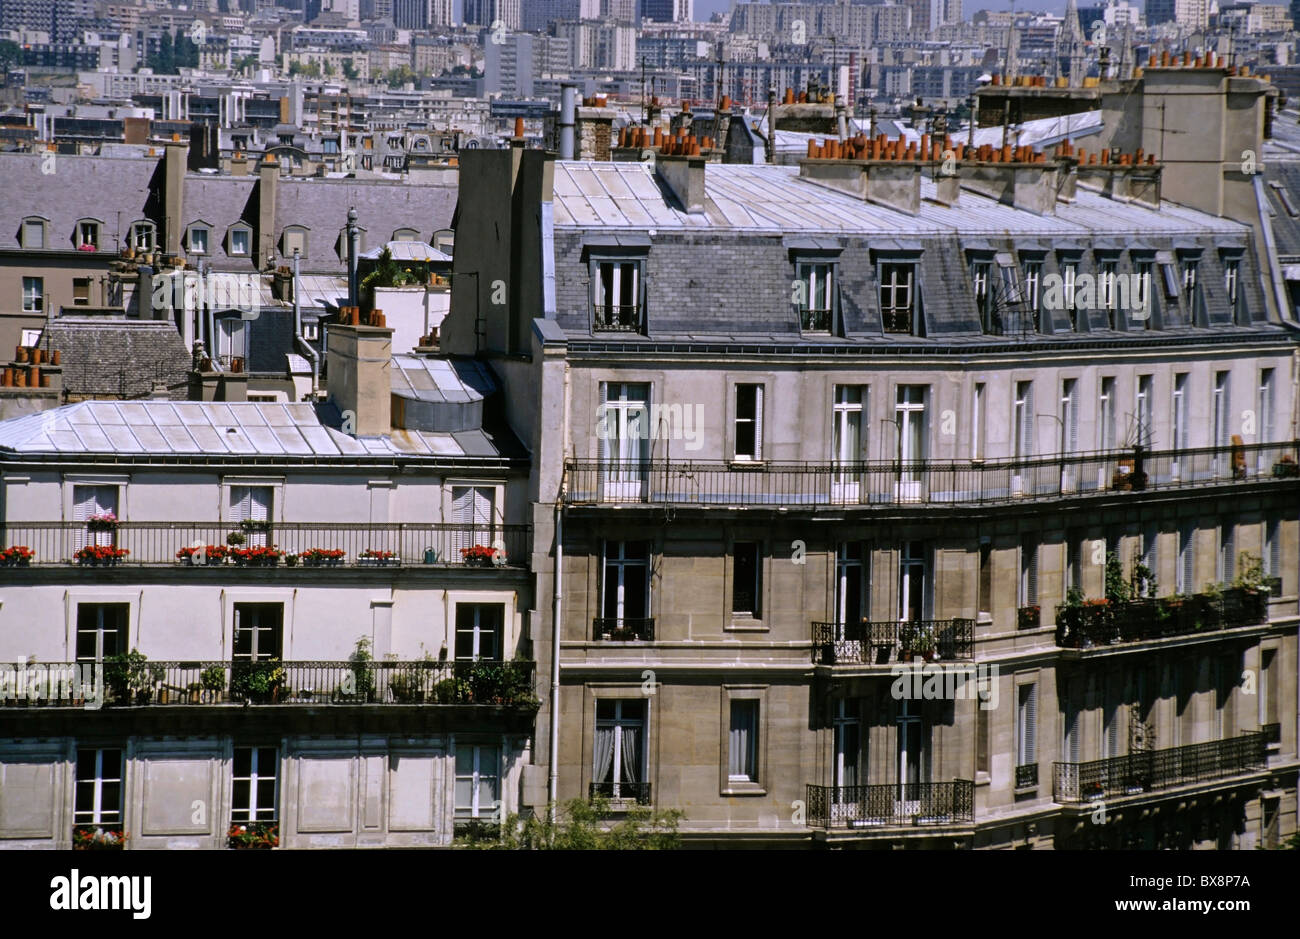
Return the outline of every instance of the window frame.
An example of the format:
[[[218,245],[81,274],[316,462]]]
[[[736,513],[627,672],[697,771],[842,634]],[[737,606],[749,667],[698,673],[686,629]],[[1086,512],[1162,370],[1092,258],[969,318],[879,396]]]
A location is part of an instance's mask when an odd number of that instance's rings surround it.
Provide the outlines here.
[[[104,827],[125,829],[127,761],[125,746],[76,746],[73,755],[73,779],[74,787],[72,821],[73,827]],[[106,784],[117,784],[116,809],[104,809],[104,788]],[[104,756],[108,753],[117,753],[117,776],[104,776]],[[83,754],[93,754],[94,768],[92,777],[83,780],[80,772],[83,761]],[[84,784],[89,784],[92,807],[88,809],[77,809]],[[117,815],[116,820],[103,818],[104,814]],[[92,816],[88,819],[83,817],[87,812]]]
[[[456,601],[453,625],[452,657],[455,662],[503,662],[503,653],[506,613],[506,604],[502,602],[466,602]],[[468,635],[471,648],[469,657],[461,654],[461,635]],[[461,625],[461,610],[474,614],[472,624],[467,628]],[[487,655],[481,651],[485,635],[490,638],[493,654]],[[483,626],[484,610],[490,611],[487,626]],[[495,617],[495,623],[490,622]]]
[[[227,230],[227,242],[226,246],[227,254],[232,257],[251,257],[253,246],[253,232],[251,227],[246,225],[234,225]],[[236,235],[243,235],[246,240],[244,250],[239,250],[236,245],[235,239]]]
[[[186,230],[186,251],[190,254],[208,256],[212,254],[212,227],[205,223],[191,223]],[[202,248],[196,247],[196,236],[201,236]]]
[[[75,224],[74,237],[75,244],[78,249],[88,245],[98,250],[101,242],[103,230],[103,222],[97,218],[89,217],[79,218]],[[85,239],[83,229],[86,225],[93,228],[93,238],[89,240]]]
[[[920,264],[918,259],[903,259],[890,257],[877,259],[876,271],[878,286],[878,298],[883,334],[921,336],[924,331],[920,328],[921,318],[921,304],[919,274]],[[898,328],[898,313],[893,314],[891,329],[891,311],[906,311],[908,321],[906,330]],[[901,289],[907,292],[907,304],[901,307],[897,302],[898,293]],[[898,273],[905,270],[908,276],[905,284],[899,284]],[[893,302],[886,304],[887,290]]]
[[[732,462],[757,463],[763,462],[763,442],[765,385],[760,382],[737,382],[732,385],[731,458]],[[752,433],[752,453],[742,453],[740,449],[742,422],[748,425]],[[753,417],[741,417],[742,389],[753,394]]]
[[[114,601],[87,601],[75,600],[73,618],[73,658],[78,663],[102,663],[106,657],[127,652],[130,647],[130,603]],[[93,655],[81,654],[82,636],[92,636],[95,649]],[[93,628],[83,626],[83,612],[90,613],[93,609],[96,623]],[[111,633],[117,634],[116,649],[112,652],[107,651],[106,637]],[[121,624],[106,625],[110,608],[113,613],[121,616]]]
[[[804,302],[794,304],[801,333],[819,335],[837,335],[839,321],[838,286],[839,280],[838,259],[833,256],[795,256],[793,261],[795,282],[803,288],[799,292]],[[825,307],[813,307],[814,287],[817,283],[816,275],[822,273],[821,286],[817,292],[822,295],[819,299],[825,303]],[[826,316],[824,329],[814,317],[814,313]]]
[[[760,796],[768,794],[767,744],[769,735],[768,728],[767,686],[723,684],[722,689],[722,704],[720,718],[720,796]],[[733,704],[752,701],[756,712],[753,726],[756,739],[750,742],[753,776],[747,778],[733,777],[730,772],[732,751],[732,726]]]
[[[42,216],[28,216],[23,218],[20,224],[20,229],[22,241],[23,250],[43,250],[48,247],[50,235],[50,220]],[[39,244],[30,244],[29,232],[34,227],[39,230]]]
[[[37,276],[23,275],[21,281],[21,300],[23,313],[46,313],[45,302],[44,277]]]
[[[1039,702],[1039,683],[1035,675],[1032,679],[1016,681],[1015,743],[1016,768],[1039,764],[1039,753],[1038,740],[1040,727]],[[1038,781],[1028,786],[1016,787],[1022,791],[1038,787]]]
[[[459,741],[455,743],[452,769],[453,783],[452,789],[453,827],[477,820],[499,823],[503,819],[505,807],[503,761],[505,749],[500,742]],[[490,810],[485,814],[480,801],[482,782],[486,779],[495,779],[495,800]],[[460,806],[457,792],[459,783],[464,779],[470,780],[471,789],[470,806]],[[484,773],[483,768],[485,751],[493,751],[495,755],[494,773]],[[460,760],[463,753],[471,754],[471,768],[468,774],[461,773]]]
[[[282,231],[280,240],[281,256],[291,261],[294,255],[295,241],[300,235],[301,244],[298,250],[301,257],[305,259],[308,255],[309,239],[309,227],[295,224],[286,226]],[[346,244],[343,250],[346,254]]]
[[[729,612],[732,619],[740,618],[750,624],[761,622],[763,615],[764,553],[762,540],[757,539],[732,540],[730,553],[731,582]],[[753,564],[746,577],[747,584],[742,585],[741,578],[742,572],[741,551],[743,545],[747,554],[752,552],[752,559],[745,564]],[[738,592],[743,585],[751,592],[750,609],[738,609]]]
[[[590,250],[588,258],[589,272],[589,303],[592,332],[621,332],[645,335],[648,323],[646,278],[648,263],[647,252],[636,252],[624,250],[616,252]],[[631,323],[623,322],[620,315],[612,323],[602,310],[616,309],[623,310],[629,304],[603,304],[605,282],[604,270],[607,266],[611,268],[609,286],[611,298],[616,299],[622,294],[622,279],[625,267],[630,267],[634,277],[634,311]]]
[[[622,793],[621,786],[638,786],[650,784],[650,760],[651,750],[649,736],[651,717],[650,697],[646,696],[606,695],[596,697],[593,702],[591,781],[592,786],[610,785],[610,800],[616,802],[636,802],[636,796]],[[622,737],[625,728],[639,728],[640,736],[636,754],[640,780],[624,780],[625,756]],[[598,777],[596,759],[598,754],[596,743],[603,728],[613,732],[613,744],[609,769],[610,781]],[[630,705],[641,712],[637,717],[624,714],[624,708]],[[601,710],[607,706],[612,706],[613,716],[601,717]]]
[[[257,745],[244,744],[232,746],[231,769],[231,797],[230,812],[232,825],[244,825],[260,823],[275,823],[279,821],[281,777],[281,762],[279,748],[275,745]],[[272,794],[269,817],[260,814],[269,810],[260,805],[258,795],[259,783],[267,781],[268,775],[272,783]],[[239,753],[242,749],[249,751],[249,776],[237,776],[237,764],[240,760]],[[239,800],[237,791],[241,782],[248,783],[248,804],[242,807],[237,804]],[[268,750],[272,755],[271,774],[260,772],[262,768],[262,754]]]
[[[134,251],[149,253],[156,250],[157,242],[157,225],[150,220],[140,219],[131,222],[128,228],[128,247]]]

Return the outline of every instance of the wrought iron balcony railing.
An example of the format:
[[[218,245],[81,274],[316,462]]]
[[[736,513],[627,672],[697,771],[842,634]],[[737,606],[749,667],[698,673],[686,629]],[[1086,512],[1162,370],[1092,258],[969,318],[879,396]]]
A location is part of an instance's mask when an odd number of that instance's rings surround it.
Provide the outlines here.
[[[632,801],[640,805],[651,805],[651,784],[647,782],[603,782],[597,783],[593,782],[589,786],[589,799],[600,797],[614,801]]]
[[[444,662],[239,660],[222,662],[125,660],[114,657],[99,663],[64,663],[0,664],[0,708],[27,707],[59,707],[196,706],[229,704],[326,705],[480,705],[527,708],[536,706],[534,663],[513,661]]]
[[[565,500],[571,504],[628,503],[668,504],[697,507],[880,507],[922,505],[955,507],[1088,497],[1111,492],[1165,491],[1229,485],[1240,482],[1300,481],[1300,443],[1292,442],[1150,452],[1137,449],[1023,459],[1007,459],[973,462],[900,461],[768,463],[740,465],[725,461],[658,461],[580,460],[566,462]]]
[[[50,565],[111,566],[145,565],[249,567],[418,567],[435,566],[524,568],[531,552],[531,525],[478,526],[453,524],[379,523],[273,523],[261,530],[235,522],[120,522],[107,529],[89,530],[85,522],[20,522],[5,524],[0,531],[0,566],[43,566]],[[33,556],[25,562],[12,553],[5,561],[6,549],[28,547]],[[227,536],[238,533],[243,542],[229,545]]]
[[[945,620],[928,620],[903,622],[883,621],[842,624],[823,622],[812,622],[813,664],[834,665],[885,665],[917,659],[948,661],[967,660],[973,658],[975,621],[970,619],[958,618]]]
[[[807,785],[806,792],[808,826],[816,828],[839,829],[969,824],[973,822],[974,804],[974,783],[965,779],[948,782],[838,786]]]
[[[1264,768],[1266,735],[1262,732],[1249,732],[1232,738],[1157,750],[1133,752],[1127,755],[1083,763],[1055,763],[1054,800],[1059,803],[1073,803],[1120,797],[1224,778]]]
[[[1216,596],[1201,594],[1184,597],[1141,599],[1127,601],[1089,600],[1078,606],[1062,605],[1056,609],[1057,646],[1076,649],[1136,642],[1153,639],[1195,634],[1266,623],[1268,618],[1268,592],[1231,588]]]
[[[1015,789],[1025,789],[1036,787],[1039,781],[1039,767],[1037,763],[1023,764],[1015,766]]]
[[[595,306],[594,330],[601,331],[640,332],[643,321],[642,308],[637,304],[626,304],[624,305],[599,305]]]
[[[1281,741],[1281,723],[1269,723],[1261,725],[1261,731],[1264,735],[1266,745],[1279,745]]]
[[[611,641],[653,641],[655,621],[653,617],[631,618],[602,617],[593,619],[592,637],[594,641],[606,640]]]

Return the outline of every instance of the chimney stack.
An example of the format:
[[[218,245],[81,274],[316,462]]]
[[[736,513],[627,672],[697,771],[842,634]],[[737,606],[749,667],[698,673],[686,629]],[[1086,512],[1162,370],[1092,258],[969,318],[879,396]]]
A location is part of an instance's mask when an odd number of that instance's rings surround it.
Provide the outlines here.
[[[391,366],[393,329],[383,326],[331,324],[328,333],[327,363],[329,379],[329,397],[343,415],[344,425],[357,436],[385,436],[391,432]]]
[[[666,155],[662,153],[657,156],[654,163],[654,171],[669,188],[687,212],[693,214],[705,212],[705,160],[696,150],[694,155]]]

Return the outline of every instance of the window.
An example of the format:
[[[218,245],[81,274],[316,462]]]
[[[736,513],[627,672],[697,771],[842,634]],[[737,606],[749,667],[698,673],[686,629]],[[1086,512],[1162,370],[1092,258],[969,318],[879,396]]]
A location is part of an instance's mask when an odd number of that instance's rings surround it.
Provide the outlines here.
[[[604,402],[598,413],[597,433],[603,468],[604,499],[617,501],[621,499],[640,500],[642,485],[646,478],[650,439],[649,384],[604,383]]]
[[[500,604],[456,604],[456,619],[455,660],[460,661],[499,660],[501,656],[502,633],[504,617],[504,606]]]
[[[861,475],[856,465],[862,462],[867,451],[867,439],[865,417],[868,400],[868,386],[854,385],[836,385],[833,394],[832,459],[835,465],[832,485],[836,501],[857,502],[859,498]]]
[[[1282,573],[1280,556],[1279,519],[1274,518],[1264,522],[1263,549],[1261,556],[1261,565],[1265,576],[1280,578]]]
[[[116,528],[111,525],[98,525],[91,522],[93,518],[106,516],[119,517],[119,488],[115,485],[74,485],[72,499],[73,522],[86,523],[86,529],[78,531],[75,541],[78,549],[89,545],[110,546],[115,544]]]
[[[217,332],[217,356],[225,366],[229,367],[234,358],[247,358],[248,338],[248,322],[239,317],[221,317],[216,320]]]
[[[123,820],[123,755],[121,749],[104,749],[78,748],[76,754],[74,825],[120,827]]]
[[[1017,767],[1037,766],[1036,738],[1037,734],[1037,683],[1020,684],[1017,689]],[[1036,777],[1032,782],[1017,773],[1017,788],[1024,788],[1028,785],[1037,785]]]
[[[1179,531],[1179,551],[1176,578],[1175,592],[1179,594],[1189,594],[1195,591],[1194,577],[1195,573],[1195,527],[1185,526]]]
[[[839,626],[856,625],[864,619],[868,611],[866,570],[864,562],[865,552],[862,542],[847,542],[838,544],[836,549],[835,614],[836,622]],[[839,633],[845,634],[842,628]]]
[[[1033,417],[1033,383],[1029,381],[1017,381],[1013,409],[1014,455],[1017,459],[1023,459],[1032,455],[1033,449],[1034,422]]]
[[[1119,328],[1116,315],[1117,305],[1117,292],[1116,287],[1118,266],[1116,261],[1107,259],[1098,262],[1097,289],[1099,305],[1108,312],[1109,322],[1111,329]]]
[[[730,716],[728,782],[758,783],[757,767],[759,720],[759,701],[754,699],[732,699],[730,703]]]
[[[455,802],[454,811],[455,821],[467,821],[471,819],[484,819],[497,820],[500,807],[500,747],[487,745],[468,745],[457,742],[456,749]]]
[[[763,386],[755,384],[738,384],[735,388],[735,428],[734,459],[738,461],[755,461],[761,459]]]
[[[1187,304],[1187,315],[1192,318],[1192,323],[1199,322],[1204,312],[1204,297],[1200,286],[1199,271],[1199,258],[1192,256],[1182,256],[1181,261],[1181,281]]]
[[[761,614],[761,583],[762,577],[760,544],[756,542],[736,542],[733,547],[732,613],[746,615],[758,618]]]
[[[306,231],[301,228],[289,228],[284,231],[282,240],[283,246],[283,255],[288,258],[292,258],[295,252],[304,257],[306,256]]]
[[[1186,449],[1189,445],[1188,397],[1187,393],[1188,373],[1177,373],[1174,378],[1172,428],[1172,444],[1175,449]]]
[[[1120,690],[1117,676],[1113,674],[1104,682],[1102,720],[1102,737],[1103,747],[1102,758],[1111,759],[1121,755],[1121,719]]]
[[[991,612],[992,575],[992,546],[990,541],[984,540],[980,543],[978,554],[978,590],[977,605],[978,611],[986,613]]]
[[[861,722],[858,709],[858,701],[839,699],[835,703],[835,712],[832,718],[835,748],[832,784],[837,787],[852,787],[859,785],[859,766],[861,750]]]
[[[1240,309],[1239,298],[1239,275],[1240,261],[1236,258],[1224,258],[1224,287],[1229,309],[1235,316]]]
[[[392,241],[399,241],[414,242],[420,240],[419,232],[414,229],[408,228],[400,228],[394,231]]]
[[[1235,526],[1231,523],[1226,523],[1220,526],[1219,538],[1220,546],[1218,579],[1221,584],[1229,584],[1236,577],[1237,563],[1235,548]]]
[[[888,333],[914,333],[915,316],[914,265],[901,263],[885,263],[881,265],[880,286],[880,300],[884,331]]]
[[[138,252],[149,252],[153,250],[155,242],[155,225],[151,222],[136,222],[131,225],[129,246]]]
[[[1151,291],[1151,278],[1153,262],[1148,260],[1135,260],[1134,264],[1136,276],[1134,283],[1135,293],[1131,300],[1132,308],[1135,312],[1135,318],[1140,318],[1146,329],[1152,328],[1153,297]]]
[[[985,408],[986,388],[985,383],[975,383],[972,405],[972,425],[971,456],[972,460],[980,460],[984,459],[986,441],[985,414]]]
[[[1064,379],[1062,383],[1062,391],[1060,405],[1061,434],[1058,452],[1062,454],[1075,454],[1078,450],[1078,413],[1076,389],[1077,385],[1077,379]]]
[[[91,278],[73,278],[73,302],[74,306],[90,306],[90,298]]]
[[[990,773],[990,730],[989,709],[977,706],[976,713],[977,724],[976,729],[976,772],[986,774]]]
[[[1213,438],[1212,445],[1219,448],[1225,448],[1230,444],[1231,416],[1229,379],[1230,373],[1226,371],[1215,372],[1215,383],[1212,401]],[[1216,475],[1227,475],[1232,471],[1230,455],[1219,452],[1214,457]]]
[[[268,531],[273,517],[272,506],[274,486],[231,485],[230,490],[229,520],[244,529],[250,529],[245,532],[246,543],[250,547],[266,547],[268,543]]]
[[[1141,445],[1148,448],[1152,445],[1153,431],[1153,421],[1152,410],[1153,402],[1152,385],[1153,379],[1151,375],[1139,375],[1137,379],[1135,414],[1134,443]]]
[[[1066,762],[1079,764],[1081,751],[1080,717],[1079,710],[1073,695],[1064,696],[1062,702],[1064,713],[1062,751]]]
[[[1067,594],[1072,589],[1082,589],[1082,564],[1081,549],[1082,535],[1077,529],[1066,532],[1065,545],[1066,560],[1064,571],[1064,587]]]
[[[100,236],[100,223],[96,221],[80,221],[77,226],[77,247],[88,246],[94,248],[98,248]]]
[[[644,802],[643,793],[647,792],[646,765],[646,700],[602,699],[596,702],[596,728],[594,749],[593,786],[595,793],[613,799],[637,799]]]
[[[920,385],[899,385],[896,392],[895,420],[899,436],[898,458],[901,464],[901,477],[904,483],[919,485],[921,471],[918,464],[926,459],[927,439],[926,400],[928,387]]]
[[[926,618],[927,603],[927,574],[928,564],[924,545],[919,542],[906,542],[900,552],[899,565],[899,620],[905,622],[916,622]]]
[[[81,662],[99,662],[108,657],[128,652],[128,633],[129,603],[78,603],[77,612],[76,661]]]
[[[1156,259],[1161,269],[1162,280],[1166,299],[1170,302],[1167,319],[1178,319],[1179,315],[1177,302],[1180,290],[1179,281],[1179,275],[1175,267],[1174,260],[1171,253],[1159,252]]]
[[[596,263],[594,329],[598,330],[639,332],[644,327],[641,287],[642,262],[638,260],[609,260]]]
[[[1038,604],[1038,547],[1036,541],[1027,539],[1022,542],[1020,552],[1020,576],[1018,596],[1019,606],[1024,607],[1034,606]]]
[[[208,253],[209,236],[209,230],[204,227],[195,226],[190,228],[188,236],[189,252],[196,254],[204,254]]]
[[[318,341],[320,337],[319,323],[308,323],[304,322],[302,326],[302,336],[305,340],[312,341]]]
[[[970,271],[976,305],[984,331],[987,333],[1000,335],[1002,331],[1000,321],[994,323],[995,308],[994,293],[991,287],[992,262],[986,259],[978,259],[971,262]]]
[[[235,747],[233,751],[232,776],[231,821],[236,824],[245,824],[255,822],[273,822],[277,820],[277,798],[278,756],[276,747]]]
[[[1075,291],[1078,272],[1078,260],[1064,260],[1061,264],[1061,271],[1063,291],[1063,298],[1066,309],[1069,313],[1071,330],[1077,330],[1077,312],[1075,306]]]
[[[904,698],[899,703],[897,716],[898,798],[905,803],[911,803],[909,808],[919,811],[920,784],[930,781],[931,759],[931,735],[929,725],[917,711],[917,705],[909,698]]]
[[[1259,721],[1261,726],[1280,723],[1280,689],[1278,660],[1279,661],[1278,649],[1262,649],[1260,655]]]
[[[236,228],[230,230],[229,237],[229,253],[233,256],[246,256],[250,254],[251,230],[244,228]]]
[[[45,249],[45,222],[40,219],[29,219],[23,221],[22,230],[22,246],[27,249]]]
[[[1100,387],[1098,401],[1098,445],[1100,450],[1107,451],[1115,448],[1115,377],[1103,377],[1100,382]]]
[[[234,608],[234,627],[232,660],[236,662],[247,662],[281,658],[282,644],[283,605],[279,603],[235,603]]]
[[[1035,332],[1040,328],[1039,317],[1039,312],[1041,308],[1040,292],[1044,262],[1040,260],[1024,260],[1023,265],[1026,303],[1032,319]]]
[[[649,577],[649,541],[606,541],[604,548],[603,615],[610,626],[616,629],[634,629],[637,625],[628,621],[648,619],[650,612]]]
[[[453,536],[453,561],[461,557],[460,550],[479,545],[490,545],[494,542],[495,488],[491,486],[474,486],[452,485],[451,490],[451,521],[456,526]]]
[[[24,276],[22,280],[22,308],[23,312],[35,313],[44,311],[43,278]]]
[[[1261,369],[1258,393],[1256,442],[1273,442],[1274,424],[1274,368],[1269,368]]]
[[[831,332],[834,328],[834,264],[827,262],[801,262],[796,265],[795,301],[799,312],[801,329],[810,332]]]

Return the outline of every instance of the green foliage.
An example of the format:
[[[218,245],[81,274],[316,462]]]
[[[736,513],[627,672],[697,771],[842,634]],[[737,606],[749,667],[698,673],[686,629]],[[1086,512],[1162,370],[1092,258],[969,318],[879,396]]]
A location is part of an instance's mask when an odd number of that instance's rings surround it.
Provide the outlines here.
[[[1072,586],[1067,589],[1065,599],[1064,605],[1068,607],[1081,607],[1084,602],[1085,596],[1081,588],[1077,586]]]
[[[200,676],[202,685],[205,690],[214,691],[220,691],[225,689],[225,671],[223,667],[218,665],[214,665],[204,670]]]
[[[1124,575],[1122,563],[1116,553],[1111,552],[1106,555],[1105,576],[1105,593],[1106,599],[1112,602],[1126,602],[1133,598],[1132,586]]]
[[[458,846],[477,849],[535,850],[672,850],[681,847],[678,826],[684,814],[678,810],[657,811],[643,805],[630,808],[621,821],[607,825],[610,808],[609,799],[597,797],[590,800],[572,799],[556,812],[556,820],[552,823],[549,811],[526,818],[511,813],[502,827],[474,822],[455,838]]]
[[[21,63],[22,51],[18,44],[10,40],[0,40],[0,84],[3,84],[10,68]]]
[[[342,70],[346,78],[350,80],[355,80],[359,77],[359,72],[350,58],[345,58],[342,62]]]
[[[271,697],[276,689],[283,683],[285,676],[285,669],[277,658],[246,662],[236,662],[232,666],[231,690],[233,696],[249,698],[253,700],[265,700]]]
[[[1236,588],[1253,591],[1261,591],[1265,589],[1267,579],[1263,569],[1262,557],[1242,550],[1238,556],[1238,573],[1231,585]]]
[[[373,663],[372,644],[370,638],[363,636],[357,640],[354,650],[349,656],[355,681],[355,693],[361,696],[368,701],[375,687],[374,672],[370,663]]]
[[[390,86],[399,86],[409,82],[414,82],[417,77],[416,73],[408,65],[403,65],[390,70],[384,77],[384,82]]]
[[[289,75],[292,77],[298,75],[302,75],[309,78],[321,78],[321,69],[319,64],[315,61],[304,64],[297,62],[291,62],[289,68]]]
[[[1142,562],[1140,556],[1134,556],[1131,595],[1134,599],[1143,598],[1155,598],[1157,594],[1158,584],[1153,571]]]
[[[161,666],[149,666],[145,655],[134,648],[128,653],[105,657],[104,679],[114,699],[125,704],[135,697],[146,697],[153,684],[161,680],[165,673]]]

